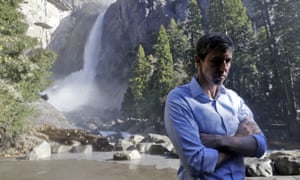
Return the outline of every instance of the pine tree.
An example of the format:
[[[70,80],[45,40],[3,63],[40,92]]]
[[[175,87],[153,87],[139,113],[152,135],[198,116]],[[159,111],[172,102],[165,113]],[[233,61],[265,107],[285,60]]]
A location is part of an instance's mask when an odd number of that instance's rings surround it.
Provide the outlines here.
[[[261,43],[261,59],[264,59],[264,70],[270,72],[265,81],[267,81],[270,87],[268,94],[268,98],[263,105],[269,104],[269,112],[271,113],[265,116],[277,122],[286,123],[291,136],[298,137],[299,135],[298,126],[296,121],[297,117],[297,108],[299,109],[300,100],[299,97],[299,81],[300,73],[299,66],[300,60],[299,56],[300,44],[300,39],[298,35],[300,31],[299,25],[298,25],[300,2],[295,0],[274,1],[258,0],[256,2],[261,10],[265,29],[262,33],[265,33],[266,39],[262,45]],[[276,102],[276,106],[272,105]]]
[[[47,79],[50,74],[50,68],[55,59],[55,54],[51,50],[36,48],[37,40],[25,35],[28,25],[24,23],[24,15],[18,10],[18,6],[21,0],[0,0],[0,83],[1,89],[0,104],[1,108],[0,117],[0,127],[8,133],[16,134],[21,132],[25,126],[24,122],[27,117],[31,115],[32,111],[28,104],[38,99],[39,97],[39,93],[46,89],[50,83]]]
[[[130,79],[129,78],[128,88],[124,96],[124,99],[122,105],[122,109],[125,114],[130,117],[141,118],[145,118],[144,115],[143,109],[143,104],[145,97],[144,93],[148,79],[149,79],[150,68],[150,64],[147,60],[143,46],[140,44],[138,47],[136,58]]]
[[[171,53],[169,42],[165,27],[162,25],[160,28],[157,40],[157,42],[154,46],[154,55],[157,59],[157,62],[155,64],[153,73],[148,84],[147,91],[148,89],[147,95],[148,115],[150,119],[154,120],[157,122],[162,122],[164,107],[165,100],[168,93],[174,86],[174,74],[173,59]]]
[[[187,11],[187,17],[183,24],[181,25],[185,33],[188,37],[189,41],[189,46],[187,46],[188,49],[185,54],[185,68],[188,75],[190,78],[196,71],[194,59],[195,50],[196,44],[199,38],[203,35],[202,25],[202,18],[199,6],[198,5],[197,0],[190,0],[189,3]]]
[[[22,0],[1,0],[0,3],[0,33],[4,35],[13,35],[24,34],[26,31],[28,27],[28,25],[21,20],[24,19],[24,15],[20,12],[17,9],[20,2],[22,2]]]
[[[187,37],[182,29],[180,29],[174,19],[172,18],[167,29],[167,32],[170,44],[171,53],[173,58],[174,64],[174,74],[176,81],[176,85],[178,85],[184,82],[188,79],[190,79],[187,74],[184,67],[185,58],[187,57],[186,53],[190,50],[189,46],[189,42]]]

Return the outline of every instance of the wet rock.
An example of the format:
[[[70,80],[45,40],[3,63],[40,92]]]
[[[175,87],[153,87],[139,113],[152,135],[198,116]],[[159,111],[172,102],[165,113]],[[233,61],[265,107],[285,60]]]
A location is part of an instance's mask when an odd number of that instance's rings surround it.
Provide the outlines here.
[[[247,176],[256,177],[260,176],[264,177],[268,177],[273,175],[272,161],[270,159],[266,159],[250,158],[245,158],[245,160],[246,172]]]
[[[70,152],[73,147],[71,145],[67,145],[56,143],[52,143],[51,146],[51,152],[55,154],[64,153]]]
[[[146,143],[140,142],[142,143],[139,143],[137,147],[140,152],[143,153],[148,153],[150,151],[151,147],[153,144],[154,143],[148,142],[150,143]]]
[[[140,153],[136,150],[131,150],[133,151],[128,151],[118,152],[114,153],[113,158],[113,160],[133,160],[140,159],[141,157]]]
[[[42,142],[42,143],[35,147],[33,149],[30,153],[26,155],[26,159],[31,160],[47,159],[51,157],[51,147],[49,143],[45,141]]]
[[[119,139],[115,146],[115,150],[118,151],[125,151],[129,149],[127,148],[131,148],[134,147],[134,144],[131,142],[125,139]]]
[[[93,150],[92,145],[78,145],[80,146],[76,146],[72,147],[71,152],[76,153],[83,153],[88,154],[93,152]]]
[[[296,151],[289,151],[273,152],[270,156],[274,163],[274,167],[277,174],[284,175],[300,175],[300,151],[298,150],[294,150]]]

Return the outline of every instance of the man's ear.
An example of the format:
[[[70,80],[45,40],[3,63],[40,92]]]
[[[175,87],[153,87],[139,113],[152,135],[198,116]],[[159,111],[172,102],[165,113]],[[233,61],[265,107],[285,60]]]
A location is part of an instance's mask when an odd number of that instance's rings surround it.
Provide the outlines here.
[[[194,57],[195,63],[198,64],[199,64],[201,60],[199,56],[196,54]]]

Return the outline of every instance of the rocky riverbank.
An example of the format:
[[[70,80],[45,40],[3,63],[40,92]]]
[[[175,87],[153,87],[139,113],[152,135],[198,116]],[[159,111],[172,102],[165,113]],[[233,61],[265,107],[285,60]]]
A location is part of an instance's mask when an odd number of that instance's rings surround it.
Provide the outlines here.
[[[70,160],[78,159],[90,160],[92,165],[96,159],[97,161],[113,163],[132,165],[137,166],[141,165],[150,166],[156,166],[150,168],[152,172],[156,172],[157,167],[163,164],[167,164],[163,169],[172,169],[172,175],[176,175],[176,170],[178,166],[179,160],[175,150],[168,137],[163,134],[162,127],[154,126],[150,121],[135,119],[108,121],[100,124],[86,122],[86,127],[79,128],[74,125],[70,125],[63,115],[55,111],[46,104],[42,102],[34,105],[44,110],[39,116],[29,121],[32,123],[31,131],[17,137],[11,137],[0,130],[0,156],[5,157],[12,157],[9,159],[1,159],[0,165],[5,166],[11,164],[12,169],[18,169],[23,163],[33,167],[33,171],[29,168],[27,173],[34,171],[34,162],[39,163],[54,164],[58,164],[52,160],[64,160],[67,166]],[[270,178],[273,179],[279,177],[287,178],[291,177],[295,179],[299,178],[300,172],[300,153],[298,144],[285,144],[288,142],[278,141],[270,141],[271,147],[276,147],[268,152],[262,159],[252,158],[245,158],[247,176],[256,179]],[[1,176],[3,172],[7,172],[8,176],[13,177],[12,170],[5,168],[0,168]],[[50,170],[43,170],[34,173],[40,174],[53,171],[52,165],[49,165]],[[125,168],[129,168],[120,166],[120,173]],[[112,164],[107,167],[114,167]],[[289,151],[285,147],[291,148]],[[134,175],[139,177],[139,173]],[[40,161],[45,159],[49,161]],[[152,162],[147,164],[146,162]],[[82,171],[84,173],[84,167]]]
[[[178,157],[174,148],[168,137],[160,134],[150,133],[143,135],[138,134],[130,135],[124,138],[119,134],[115,134],[106,137],[102,137],[99,135],[91,134],[85,130],[77,129],[68,129],[58,128],[51,126],[44,126],[43,128],[35,129],[34,137],[36,138],[36,145],[31,149],[27,148],[28,152],[22,155],[17,159],[29,160],[64,159],[65,153],[71,154],[68,159],[77,159],[80,154],[83,158],[81,159],[91,158],[88,160],[98,160],[99,156],[104,155],[104,159],[99,159],[103,162],[108,162],[106,161],[129,164],[136,163],[133,165],[141,165],[144,160],[145,162],[145,156],[150,155],[150,159],[158,155],[161,159],[152,161],[158,161],[152,164],[154,165],[172,159],[172,163],[177,162],[175,167],[165,167],[176,170],[179,162]],[[300,175],[300,150],[274,150],[269,152],[262,159],[254,158],[245,158],[246,172],[248,177],[275,177],[279,176],[288,177],[286,176],[297,177]],[[28,138],[21,144],[27,144],[32,143],[33,136],[32,138]],[[94,154],[98,153],[98,157]],[[25,150],[19,152],[25,152]]]

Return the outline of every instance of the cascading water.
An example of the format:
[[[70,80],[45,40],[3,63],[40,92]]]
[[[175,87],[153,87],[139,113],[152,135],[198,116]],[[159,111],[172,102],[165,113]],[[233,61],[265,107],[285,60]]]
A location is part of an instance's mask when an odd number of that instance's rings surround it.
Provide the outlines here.
[[[54,86],[45,91],[49,98],[48,102],[64,113],[68,113],[78,111],[83,108],[88,107],[88,109],[97,109],[100,102],[103,102],[103,98],[100,90],[97,84],[95,79],[96,75],[96,68],[99,61],[101,46],[102,26],[103,22],[103,18],[107,8],[113,1],[104,1],[106,8],[101,10],[90,32],[88,40],[85,45],[84,52],[84,65],[82,70],[73,73],[61,80],[55,81]]]

